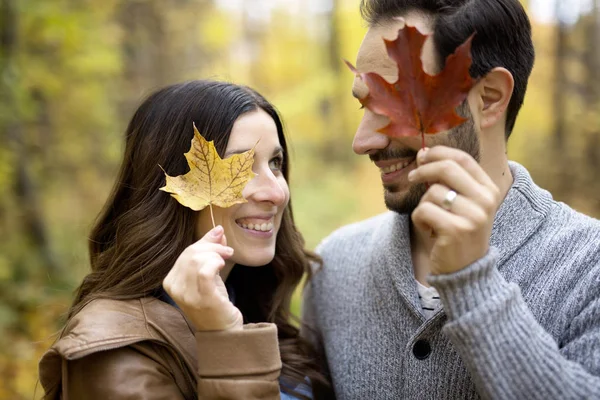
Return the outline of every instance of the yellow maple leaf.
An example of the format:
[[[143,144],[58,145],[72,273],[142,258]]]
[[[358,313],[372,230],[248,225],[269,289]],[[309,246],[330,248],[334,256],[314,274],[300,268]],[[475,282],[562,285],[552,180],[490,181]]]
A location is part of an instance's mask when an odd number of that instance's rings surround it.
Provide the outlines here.
[[[189,152],[184,154],[189,166],[190,171],[184,175],[174,177],[170,176],[165,172],[166,185],[159,189],[171,194],[179,203],[196,211],[199,211],[210,205],[212,214],[212,205],[224,208],[230,207],[236,204],[248,202],[242,195],[242,191],[248,182],[256,175],[252,170],[254,159],[254,148],[240,154],[233,155],[225,159],[221,159],[215,148],[213,141],[207,142],[194,125],[194,135]]]

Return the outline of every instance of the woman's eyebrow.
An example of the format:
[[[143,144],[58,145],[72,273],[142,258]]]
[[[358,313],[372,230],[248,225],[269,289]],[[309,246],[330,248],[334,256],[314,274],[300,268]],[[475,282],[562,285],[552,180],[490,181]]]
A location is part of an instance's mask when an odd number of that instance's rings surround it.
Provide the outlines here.
[[[241,154],[250,150],[252,149],[241,149],[239,150],[232,150],[228,151],[224,154],[224,158],[226,158],[232,155],[239,154]]]
[[[280,146],[279,146],[275,148],[272,154],[272,156],[278,155],[279,153],[283,154],[284,152],[283,148]]]
[[[237,150],[232,150],[228,151],[224,154],[224,158],[226,158],[232,155],[239,154],[240,154],[248,151],[252,149],[241,149]],[[280,153],[284,153],[283,149],[280,145],[273,150],[272,155],[273,156],[274,156]]]

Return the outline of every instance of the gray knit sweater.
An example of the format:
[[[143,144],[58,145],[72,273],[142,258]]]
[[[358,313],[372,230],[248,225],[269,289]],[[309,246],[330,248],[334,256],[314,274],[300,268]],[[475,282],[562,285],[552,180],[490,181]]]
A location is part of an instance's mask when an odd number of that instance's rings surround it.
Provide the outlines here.
[[[338,399],[368,400],[373,399],[600,399],[600,221],[585,216],[554,200],[548,192],[536,186],[525,168],[511,161],[514,183],[495,218],[490,253],[460,272],[428,278],[430,283],[439,291],[443,306],[427,321],[422,313],[412,268],[409,239],[409,217],[391,212],[340,229],[323,241],[318,250],[324,261],[324,268],[317,273],[305,296],[304,318],[317,329],[312,338],[324,352]]]

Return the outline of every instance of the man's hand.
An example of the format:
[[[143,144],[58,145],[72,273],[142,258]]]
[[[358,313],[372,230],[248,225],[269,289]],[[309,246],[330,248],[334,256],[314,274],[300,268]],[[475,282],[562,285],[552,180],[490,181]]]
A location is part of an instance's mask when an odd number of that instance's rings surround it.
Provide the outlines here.
[[[488,252],[493,221],[502,199],[498,187],[476,161],[467,153],[457,149],[443,146],[436,146],[429,149],[421,150],[417,156],[417,168],[408,175],[411,183],[428,183],[430,186],[411,216],[416,229],[427,234],[434,233],[434,242],[430,257],[432,275],[453,273],[466,267],[484,256]]]

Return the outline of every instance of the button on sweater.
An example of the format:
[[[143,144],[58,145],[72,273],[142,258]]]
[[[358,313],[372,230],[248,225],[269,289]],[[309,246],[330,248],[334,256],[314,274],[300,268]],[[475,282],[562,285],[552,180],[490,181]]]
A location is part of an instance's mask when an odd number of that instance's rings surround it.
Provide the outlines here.
[[[550,193],[536,186],[525,168],[510,162],[514,182],[495,218],[489,254],[457,273],[429,277],[428,282],[439,291],[442,305],[428,320],[423,315],[414,279],[409,240],[409,216],[390,212],[340,229],[324,240],[317,250],[325,262],[305,293],[303,317],[315,330],[305,334],[321,349],[332,377],[337,398],[342,400],[387,399],[600,399],[600,222],[553,200]]]

